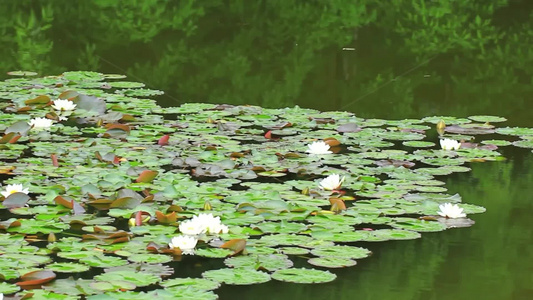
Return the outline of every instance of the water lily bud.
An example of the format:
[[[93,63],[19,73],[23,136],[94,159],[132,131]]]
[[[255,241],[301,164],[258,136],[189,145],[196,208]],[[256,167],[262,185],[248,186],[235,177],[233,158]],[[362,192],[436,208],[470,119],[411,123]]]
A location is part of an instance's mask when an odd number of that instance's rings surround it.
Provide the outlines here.
[[[128,222],[128,225],[131,227],[135,227],[136,222],[135,219],[136,218],[130,218]]]
[[[438,120],[440,121],[436,124],[436,128],[439,135],[443,135],[444,134],[444,130],[446,126],[445,122],[442,120]]]
[[[308,187],[304,188],[301,192],[301,194],[305,195],[309,195],[309,188]]]
[[[210,202],[211,201],[206,200],[204,203],[203,208],[203,210],[212,210],[212,206]]]
[[[53,243],[56,242],[57,239],[54,233],[50,233],[48,236],[47,240],[49,243]]]

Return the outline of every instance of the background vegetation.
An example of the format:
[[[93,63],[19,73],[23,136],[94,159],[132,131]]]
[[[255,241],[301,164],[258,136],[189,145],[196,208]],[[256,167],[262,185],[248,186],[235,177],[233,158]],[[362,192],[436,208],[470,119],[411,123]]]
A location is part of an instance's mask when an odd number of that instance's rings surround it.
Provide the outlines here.
[[[57,74],[67,70],[98,70],[104,72],[126,73],[131,77],[167,92],[166,105],[173,105],[189,101],[261,105],[271,107],[298,105],[326,110],[339,109],[364,112],[366,117],[402,118],[439,113],[444,114],[466,115],[480,112],[515,116],[518,121],[527,117],[521,107],[531,105],[527,95],[532,93],[533,52],[530,46],[533,42],[533,2],[526,0],[427,1],[423,0],[372,1],[368,0],[262,1],[185,0],[181,1],[156,0],[144,1],[96,0],[92,1],[36,0],[0,1],[0,57],[0,70],[24,69],[37,71],[41,74]]]
[[[109,0],[76,1],[56,0],[2,0],[0,4],[0,78],[7,71],[19,69],[36,71],[42,74],[57,74],[69,70],[90,70],[108,73],[126,73],[134,80],[145,82],[151,88],[163,90],[167,93],[161,101],[170,107],[189,101],[258,105],[273,107],[297,105],[325,110],[343,109],[356,112],[362,116],[395,119],[433,115],[451,115],[494,114],[508,117],[512,125],[531,126],[533,83],[533,0],[442,0],[438,1],[410,0],[374,1],[370,0],[258,1],[235,0],[129,1]],[[531,292],[531,229],[528,213],[531,209],[533,163],[530,152],[528,158],[519,155],[507,162],[476,165],[468,176],[459,175],[449,180],[449,185],[471,203],[487,206],[487,213],[473,218],[479,221],[474,227],[426,235],[420,240],[371,246],[377,259],[369,259],[353,269],[340,271],[338,281],[327,285],[300,286],[271,283],[247,289],[226,287],[224,297],[236,292],[244,298],[341,299],[452,299],[525,299]]]

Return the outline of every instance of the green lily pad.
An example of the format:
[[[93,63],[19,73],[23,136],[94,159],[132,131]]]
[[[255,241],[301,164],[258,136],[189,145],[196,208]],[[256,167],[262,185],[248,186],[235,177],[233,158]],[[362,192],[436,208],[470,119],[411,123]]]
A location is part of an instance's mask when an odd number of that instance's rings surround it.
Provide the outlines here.
[[[47,269],[49,269],[55,272],[64,273],[77,273],[84,272],[90,269],[89,265],[74,263],[67,263],[69,262],[61,263],[58,262],[47,265]]]
[[[29,76],[36,76],[38,73],[30,71],[11,71],[6,73],[9,75],[14,76],[20,76],[24,77]]]
[[[86,71],[75,71],[73,72],[67,72],[63,73],[63,77],[68,80],[76,82],[91,81],[100,81],[104,79],[104,75],[100,73],[96,72]]]
[[[497,128],[495,132],[503,135],[522,136],[529,136],[533,135],[533,128],[515,127],[506,127],[502,128]]]
[[[271,279],[270,275],[264,272],[258,271],[251,269],[240,269],[226,268],[224,269],[210,270],[202,273],[202,277],[211,280],[231,285],[246,285],[262,283],[272,280]]]
[[[99,255],[94,255],[96,256],[81,258],[79,260],[80,262],[88,265],[92,267],[97,267],[104,268],[120,266],[127,264],[128,262],[118,257]]]
[[[119,271],[110,272],[95,276],[94,279],[101,281],[107,282],[122,281],[130,282],[139,287],[142,287],[157,283],[161,280],[160,277],[150,274],[141,272]]]
[[[80,295],[86,295],[97,294],[101,291],[91,287],[91,284],[95,283],[93,280],[81,279],[74,280],[72,277],[65,279],[57,279],[47,284],[42,287],[44,290],[60,294],[64,294],[73,296]]]
[[[339,268],[350,267],[356,265],[357,263],[355,260],[347,258],[337,257],[328,256],[324,257],[320,257],[312,258],[308,260],[308,263],[316,266],[330,268]]]
[[[160,285],[166,288],[170,288],[183,287],[200,290],[205,290],[205,291],[217,289],[220,285],[220,282],[206,279],[202,278],[175,278],[173,279],[165,280],[160,283]]]
[[[480,142],[482,143],[482,144],[499,146],[508,146],[512,144],[511,142],[504,140],[485,140]]]
[[[44,290],[37,289],[33,289],[29,291],[23,291],[16,294],[16,296],[23,297],[26,295],[31,294],[31,298],[38,299],[46,299],[71,300],[75,300],[79,299],[77,296],[67,295],[62,294]]]
[[[276,271],[272,274],[272,278],[279,281],[284,281],[288,282],[309,284],[320,283],[324,283],[332,281],[338,276],[328,271],[324,271],[313,269],[309,269],[303,268],[299,269],[295,268],[290,268]]]
[[[366,241],[373,242],[379,241],[396,240],[409,240],[414,239],[421,238],[421,234],[418,232],[409,230],[389,229],[380,229],[376,230],[370,231]]]
[[[153,264],[170,262],[173,258],[167,255],[153,254],[135,254],[128,257],[128,260],[132,262],[143,263]]]
[[[402,229],[423,232],[434,232],[446,230],[446,226],[438,222],[432,221],[421,220],[408,218],[395,218],[392,223],[390,223],[391,226],[398,229]]]
[[[533,148],[533,139],[529,139],[531,140],[521,140],[513,142],[512,144],[515,146],[523,148]]]
[[[507,119],[503,117],[494,116],[480,115],[476,115],[478,116],[473,116],[467,117],[470,119],[477,122],[487,122],[494,123],[507,121]]]
[[[420,148],[427,148],[435,146],[435,143],[426,141],[405,141],[401,143],[405,146]]]
[[[117,82],[110,82],[111,87],[116,88],[130,88],[128,89],[135,88],[141,88],[145,86],[145,84],[137,82],[119,81],[115,81]]]
[[[335,246],[318,247],[311,250],[311,254],[318,256],[325,257],[330,256],[347,258],[354,259],[359,259],[367,257],[371,255],[371,253],[368,249],[357,247],[341,245],[333,245]]]
[[[0,293],[5,294],[11,294],[16,292],[20,290],[20,287],[14,284],[10,284],[6,282],[1,282],[0,285]]]
[[[233,254],[234,252],[233,250],[220,248],[201,248],[196,250],[195,251],[195,255],[204,257],[213,258],[224,258],[229,256]]]
[[[307,236],[302,235],[290,234],[274,234],[272,235],[263,236],[260,240],[263,243],[269,246],[286,245],[284,246],[292,245],[296,245],[296,246],[308,243],[313,239]]]
[[[239,256],[227,258],[224,262],[227,266],[237,268],[242,268],[263,269],[269,271],[274,271],[280,269],[284,269],[289,268],[293,266],[293,262],[289,260],[287,256],[282,254],[271,254],[259,255],[255,254],[253,255]]]

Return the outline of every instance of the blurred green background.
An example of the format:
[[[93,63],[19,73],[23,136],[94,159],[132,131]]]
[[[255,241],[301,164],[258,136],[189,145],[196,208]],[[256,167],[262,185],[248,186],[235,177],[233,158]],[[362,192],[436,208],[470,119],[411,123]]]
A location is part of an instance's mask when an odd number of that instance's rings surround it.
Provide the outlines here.
[[[149,88],[164,90],[166,94],[159,99],[161,106],[175,106],[187,102],[202,102],[259,105],[266,107],[302,106],[324,110],[349,110],[364,118],[404,119],[438,115],[466,116],[482,114],[504,116],[510,120],[503,126],[533,126],[533,0],[386,0],[311,0],[307,1],[261,0],[122,0],[0,0],[0,79],[7,78],[6,72],[16,70],[36,71],[41,75],[56,75],[68,70],[85,70],[124,74],[131,80],[145,82]],[[533,299],[533,259],[531,219],[533,193],[533,154],[524,149],[505,149],[506,162],[472,164],[473,172],[446,177],[450,193],[461,193],[463,201],[487,207],[487,213],[471,217],[478,223],[473,227],[423,235],[422,240],[360,244],[371,249],[375,254],[352,268],[337,270],[338,280],[328,284],[307,286],[274,282],[246,287],[224,287],[219,290],[221,299],[462,299]]]

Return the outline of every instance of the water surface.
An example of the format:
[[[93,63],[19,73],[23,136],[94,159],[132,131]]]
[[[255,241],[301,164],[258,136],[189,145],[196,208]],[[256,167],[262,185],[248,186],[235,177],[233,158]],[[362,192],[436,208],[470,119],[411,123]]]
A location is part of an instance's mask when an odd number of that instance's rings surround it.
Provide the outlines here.
[[[53,75],[69,70],[85,70],[127,74],[132,80],[145,82],[149,88],[164,90],[167,94],[159,99],[163,106],[177,106],[185,102],[203,102],[259,105],[267,107],[301,106],[323,110],[348,110],[364,118],[404,119],[438,115],[468,116],[473,115],[499,115],[510,119],[504,126],[533,126],[532,110],[533,84],[533,45],[532,1],[400,1],[376,3],[369,1],[320,1],[295,3],[288,1],[208,1],[200,5],[199,1],[77,1],[67,5],[62,1],[4,1],[0,1],[1,73],[19,69],[36,71],[43,75]],[[354,267],[335,271],[339,276],[335,282],[319,285],[300,285],[274,282],[246,287],[224,287],[218,290],[222,299],[422,299],[532,299],[533,271],[531,215],[533,199],[533,153],[523,149],[505,149],[506,162],[471,163],[472,172],[445,177],[449,193],[459,193],[465,202],[487,207],[487,213],[471,216],[477,222],[473,227],[426,234],[419,240],[356,245],[370,248],[375,253]]]

